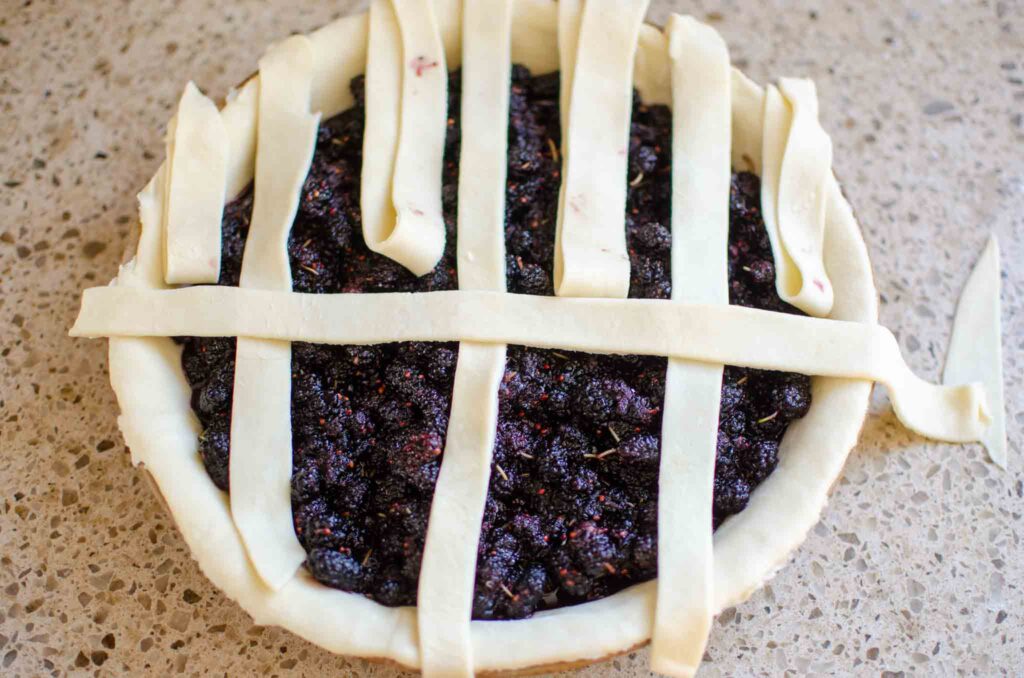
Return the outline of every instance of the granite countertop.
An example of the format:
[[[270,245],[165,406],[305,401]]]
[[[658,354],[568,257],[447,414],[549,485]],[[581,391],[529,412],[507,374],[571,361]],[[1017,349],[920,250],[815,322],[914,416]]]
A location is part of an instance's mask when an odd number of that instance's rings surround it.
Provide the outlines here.
[[[935,444],[910,434],[897,423],[879,388],[864,432],[821,520],[787,567],[747,602],[718,616],[700,675],[1019,675],[1024,672],[1024,561],[1021,551],[1024,493],[1022,369],[1024,358],[1024,267],[1024,180],[1024,4],[1018,0],[939,2],[924,0],[829,2],[809,0],[655,2],[651,16],[660,22],[671,7],[712,21],[731,45],[734,61],[756,79],[802,74],[818,81],[825,127],[834,135],[837,172],[861,220],[882,298],[881,320],[896,332],[909,363],[923,377],[938,379],[957,296],[989,233],[1001,239],[1004,269],[1003,311],[1010,470],[1004,473],[986,462],[980,447]],[[0,673],[6,676],[160,674],[302,675],[395,674],[389,669],[332,655],[279,629],[259,627],[204,579],[163,509],[130,460],[116,426],[116,405],[106,377],[106,342],[68,339],[82,289],[111,279],[136,218],[135,195],[162,162],[164,126],[188,78],[219,98],[251,72],[265,45],[293,31],[312,29],[356,5],[345,1],[235,0],[28,1],[0,5],[0,618]],[[646,674],[646,650],[585,670],[588,675]]]

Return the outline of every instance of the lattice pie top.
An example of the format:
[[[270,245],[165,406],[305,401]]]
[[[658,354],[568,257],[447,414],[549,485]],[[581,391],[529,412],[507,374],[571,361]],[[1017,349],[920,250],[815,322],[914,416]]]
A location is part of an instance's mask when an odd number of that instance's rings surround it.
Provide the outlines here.
[[[647,0],[497,0],[373,0],[369,12],[275,44],[260,61],[260,71],[219,109],[190,83],[168,132],[168,159],[140,197],[142,231],[137,253],[110,287],[87,289],[73,335],[111,338],[111,378],[124,411],[120,423],[137,463],[146,463],[203,570],[261,623],[278,623],[333,651],[387,659],[434,674],[458,675],[596,660],[653,639],[652,668],[670,675],[691,675],[699,664],[713,614],[754,591],[783,561],[814,522],[860,428],[871,382],[885,383],[901,422],[925,436],[955,442],[984,441],[994,461],[1005,464],[998,296],[998,256],[993,242],[968,285],[954,334],[945,386],[930,385],[910,373],[890,332],[877,324],[875,294],[859,229],[831,171],[831,142],[819,124],[814,85],[789,79],[763,90],[731,68],[726,45],[712,29],[689,18],[672,15],[663,31],[643,24]],[[508,622],[470,622],[477,543],[488,485],[497,414],[497,393],[508,345],[669,356],[665,410],[690,413],[663,422],[658,517],[660,578],[600,601]],[[358,596],[322,587],[298,568],[306,556],[295,535],[291,513],[290,361],[292,341],[351,344],[403,341],[460,341],[448,434],[427,533],[416,608],[386,608]],[[463,73],[457,255],[460,290],[419,294],[309,295],[292,293],[286,242],[314,150],[319,120],[349,107],[348,80],[366,73],[366,120],[361,203],[366,245],[420,275],[433,269],[445,246],[440,179],[447,113],[447,70],[461,64]],[[513,61],[540,73],[560,69],[563,171],[555,248],[555,298],[505,293],[504,218],[509,78]],[[786,437],[780,468],[755,494],[750,507],[712,536],[711,493],[723,364],[814,374],[814,408]],[[631,275],[623,224],[632,88],[648,101],[672,105],[672,300],[626,300]],[[231,438],[230,499],[213,488],[198,459],[186,388],[170,336],[238,336]],[[726,258],[730,172],[737,165],[763,177],[762,205],[776,263],[779,296],[814,317],[797,317],[728,305]],[[254,177],[255,203],[238,289],[197,284],[218,281],[221,211]]]

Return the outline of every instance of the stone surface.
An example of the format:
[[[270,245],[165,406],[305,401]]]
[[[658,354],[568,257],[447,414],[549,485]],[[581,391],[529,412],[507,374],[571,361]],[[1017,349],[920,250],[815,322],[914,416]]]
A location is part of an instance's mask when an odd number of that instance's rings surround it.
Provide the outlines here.
[[[746,603],[723,613],[716,623],[701,675],[1019,675],[1024,667],[1022,523],[1024,473],[1020,459],[1024,418],[1024,273],[1015,263],[1024,257],[1024,4],[1019,0],[942,2],[911,0],[846,3],[805,0],[654,2],[651,16],[660,22],[671,8],[710,20],[726,36],[736,62],[758,80],[781,75],[807,75],[820,85],[824,123],[836,142],[836,168],[860,216],[882,296],[882,321],[897,332],[910,365],[922,376],[938,378],[959,290],[990,231],[1000,235],[1005,270],[1003,303],[1011,467],[1006,474],[988,464],[979,448],[932,444],[901,429],[881,393],[822,520],[786,568]],[[0,609],[0,673],[6,676],[156,674],[249,675],[394,674],[393,670],[331,655],[279,629],[259,627],[204,579],[140,474],[132,468],[115,424],[115,401],[107,383],[105,343],[67,338],[82,288],[111,279],[135,217],[135,195],[163,158],[163,127],[188,77],[217,98],[250,73],[265,45],[293,31],[308,30],[354,7],[348,2],[161,0],[110,2],[7,2],[0,4]],[[590,676],[645,674],[646,650],[585,670]]]

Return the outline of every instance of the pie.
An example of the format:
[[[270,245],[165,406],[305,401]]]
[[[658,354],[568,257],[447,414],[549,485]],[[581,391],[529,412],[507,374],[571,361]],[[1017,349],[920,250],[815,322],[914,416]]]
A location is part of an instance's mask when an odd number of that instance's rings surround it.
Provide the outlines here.
[[[700,662],[714,613],[745,599],[783,564],[817,519],[861,428],[873,380],[886,383],[900,420],[923,435],[954,442],[983,441],[995,462],[1005,462],[996,248],[987,250],[961,302],[944,386],[925,384],[905,367],[892,334],[877,324],[877,296],[859,227],[831,171],[832,146],[819,122],[814,84],[791,78],[762,89],[730,66],[726,45],[710,27],[674,14],[663,30],[643,23],[645,0],[372,1],[370,10],[271,46],[254,75],[219,108],[190,83],[169,126],[167,160],[141,195],[139,243],[111,286],[86,291],[74,335],[110,337],[110,376],[122,410],[119,422],[136,464],[145,465],[205,574],[262,624],[278,624],[334,652],[384,660],[435,675],[534,670],[591,663],[652,641],[652,669],[671,675],[692,675]]]

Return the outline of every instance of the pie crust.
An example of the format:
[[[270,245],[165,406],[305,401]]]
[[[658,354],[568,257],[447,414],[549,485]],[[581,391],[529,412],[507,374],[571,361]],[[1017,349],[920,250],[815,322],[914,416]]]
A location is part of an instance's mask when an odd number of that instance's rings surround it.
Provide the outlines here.
[[[764,150],[765,155],[762,202],[765,225],[775,254],[777,290],[780,298],[813,316],[827,316],[833,303],[833,289],[823,265],[822,252],[825,230],[825,213],[828,197],[822,189],[826,184],[823,179],[831,173],[833,143],[818,122],[818,106],[815,86],[812,81],[782,78],[778,86],[768,84],[765,95]]]
[[[225,182],[227,170],[228,145],[224,122],[214,103],[200,93],[194,83],[188,82],[179,105],[179,115],[170,121],[167,134],[168,196],[165,207],[165,279],[168,285],[183,284],[216,283],[220,272],[220,223],[225,201]]]
[[[685,417],[666,416],[663,420],[658,480],[660,497],[675,497],[674,501],[658,501],[658,571],[688,575],[660,578],[652,639],[651,668],[657,672],[683,676],[697,671],[712,624],[713,537],[706,527],[712,516],[716,456],[709,454],[693,454],[691,450],[716,450],[724,365],[670,358],[666,371],[664,411],[688,413]],[[673,301],[729,305],[729,277],[727,259],[721,256],[729,244],[729,218],[731,125],[721,123],[730,119],[732,87],[728,49],[721,37],[712,29],[688,17],[671,16],[666,27],[669,55],[673,63],[673,183],[672,204],[688,207],[671,210]],[[688,95],[693,92],[703,92],[700,98]]]
[[[768,93],[729,66],[720,37],[691,19],[673,18],[665,32],[640,23],[646,2],[584,14],[579,0],[504,0],[491,13],[453,1],[374,0],[369,16],[392,13],[418,63],[381,59],[377,46],[396,43],[388,23],[370,24],[366,14],[341,19],[307,36],[294,36],[270,49],[255,77],[230,96],[220,115],[227,148],[225,194],[231,198],[256,177],[256,202],[240,287],[164,291],[165,214],[172,169],[166,162],[139,197],[141,229],[136,255],[122,266],[115,287],[88,291],[74,335],[110,337],[110,374],[123,413],[118,419],[135,464],[146,465],[203,572],[261,624],[278,624],[335,653],[363,656],[444,675],[532,670],[589,663],[639,646],[655,635],[655,669],[682,675],[696,669],[712,614],[745,599],[780,568],[816,521],[862,425],[873,379],[888,383],[901,419],[914,429],[944,440],[979,440],[996,411],[977,385],[943,389],[920,382],[904,365],[891,334],[877,325],[877,297],[860,228],[821,152],[825,147],[805,83],[790,81]],[[496,415],[455,416],[480,401],[493,403],[507,343],[672,356],[665,399],[700,403],[706,420],[716,421],[722,362],[816,374],[810,413],[790,427],[780,449],[778,468],[752,493],[749,505],[710,535],[710,486],[693,505],[673,503],[658,527],[676,536],[659,555],[661,577],[600,600],[515,621],[470,621],[462,583],[473,578],[475,549],[451,538],[479,531]],[[392,608],[322,585],[298,567],[305,555],[291,531],[289,495],[280,480],[290,473],[290,442],[275,423],[288,418],[290,340],[335,342],[462,340],[444,463],[439,477],[420,579],[420,608]],[[417,272],[436,263],[440,181],[413,179],[416,164],[436,157],[438,80],[466,57],[467,98],[479,97],[475,114],[462,117],[465,132],[480,138],[479,173],[460,178],[460,187],[478,193],[460,206],[460,291],[415,295],[292,295],[284,243],[320,121],[352,106],[346,85],[353,76],[377,68],[382,89],[366,100],[382,112],[366,135],[381,147],[365,155],[363,201],[378,206],[366,230],[367,243]],[[647,103],[672,105],[674,88],[695,78],[713,94],[699,109],[676,97],[676,124],[706,129],[709,138],[675,135],[676,158],[701,156],[699,171],[673,184],[687,217],[673,215],[674,257],[693,257],[699,274],[674,265],[673,301],[595,299],[625,296],[618,274],[603,281],[586,270],[616,271],[619,243],[612,237],[595,254],[578,236],[588,202],[607,199],[592,167],[615,168],[614,145],[574,143],[573,129],[593,128],[597,136],[623,134],[621,115],[602,119],[592,113],[601,91],[621,91],[623,58],[632,65],[632,84]],[[565,170],[556,262],[559,295],[582,299],[522,298],[504,293],[503,257],[492,228],[503,216],[503,163],[486,163],[504,148],[502,134],[488,136],[487,112],[503,112],[501,91],[473,91],[507,81],[507,65],[520,62],[537,74],[556,70],[578,48],[592,66],[611,56],[607,83],[579,64],[563,93],[563,114],[570,119],[563,155],[584,161]],[[699,245],[724,251],[721,210],[730,166],[763,174],[772,209],[772,247],[790,249],[794,272],[806,285],[779,287],[826,321],[726,306],[722,262],[697,255]],[[239,336],[232,455],[245,455],[259,477],[233,479],[230,499],[210,482],[197,452],[197,427],[173,335]],[[715,429],[705,423],[663,432],[662,495],[690,473],[689,489],[711,480],[706,461],[690,464],[667,447]],[[755,327],[767,335],[747,347],[727,334]],[[401,67],[401,97],[420,97],[423,105],[395,116]],[[595,39],[613,26],[624,33],[604,53]],[[461,226],[471,220],[489,226],[463,242]],[[702,569],[690,582],[679,564],[696,559]],[[632,44],[632,17],[639,31],[635,53],[615,49]],[[786,195],[808,185],[812,194],[787,202]],[[706,223],[709,227],[685,236],[684,224]],[[672,642],[697,635],[674,653]],[[991,275],[976,284],[991,294]],[[263,391],[248,403],[236,394]],[[989,395],[1000,374],[985,378]],[[700,611],[677,616],[680,606]],[[492,53],[491,67],[477,62]]]

